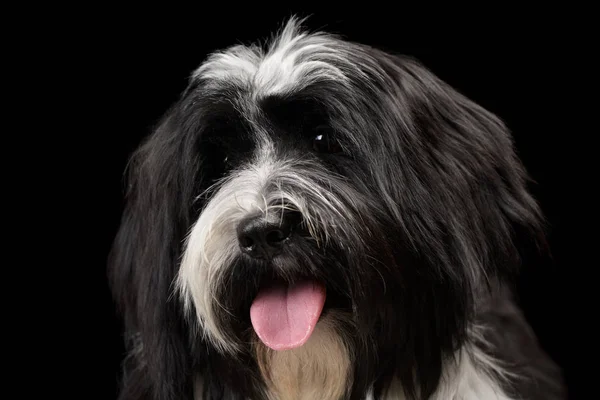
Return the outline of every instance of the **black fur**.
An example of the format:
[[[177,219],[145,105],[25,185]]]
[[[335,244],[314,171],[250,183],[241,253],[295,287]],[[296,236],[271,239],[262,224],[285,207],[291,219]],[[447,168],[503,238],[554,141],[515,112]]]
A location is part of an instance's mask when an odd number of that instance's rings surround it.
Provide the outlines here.
[[[196,77],[151,136],[133,156],[129,170],[127,205],[111,256],[110,275],[114,295],[123,316],[129,354],[125,362],[120,400],[192,400],[195,376],[202,376],[205,399],[263,398],[265,387],[248,344],[235,357],[218,351],[197,332],[196,322],[186,317],[174,286],[184,248],[184,239],[210,199],[210,194],[195,199],[217,180],[250,162],[257,147],[257,127],[267,132],[276,146],[277,159],[294,159],[300,172],[308,177],[327,176],[329,181],[314,184],[331,188],[326,195],[340,200],[346,218],[341,218],[327,205],[301,191],[293,181],[283,183],[299,197],[306,197],[322,226],[336,226],[335,234],[325,247],[317,247],[308,231],[300,233],[284,257],[273,263],[259,263],[241,255],[233,263],[229,281],[214,293],[233,315],[218,310],[221,327],[238,343],[249,343],[252,335],[248,310],[259,286],[269,279],[294,279],[302,274],[325,282],[330,293],[328,308],[345,309],[352,317],[346,328],[353,352],[354,379],[349,399],[361,399],[371,387],[377,399],[397,376],[408,398],[428,398],[438,387],[444,364],[469,338],[469,326],[474,322],[484,322],[491,327],[489,353],[525,366],[513,369],[528,374],[508,385],[528,399],[563,399],[559,372],[541,350],[520,314],[481,306],[497,303],[512,309],[510,295],[494,289],[514,277],[520,262],[515,231],[535,245],[544,237],[541,211],[526,189],[527,175],[515,154],[508,129],[496,117],[453,90],[416,61],[332,38],[338,59],[333,60],[350,78],[348,86],[326,78],[297,89],[260,99],[252,108],[239,100],[247,97],[249,88],[232,82],[215,85]],[[335,147],[317,148],[313,140],[315,132],[323,128]],[[531,354],[510,343],[526,337]],[[505,337],[497,333],[507,322],[511,326]]]

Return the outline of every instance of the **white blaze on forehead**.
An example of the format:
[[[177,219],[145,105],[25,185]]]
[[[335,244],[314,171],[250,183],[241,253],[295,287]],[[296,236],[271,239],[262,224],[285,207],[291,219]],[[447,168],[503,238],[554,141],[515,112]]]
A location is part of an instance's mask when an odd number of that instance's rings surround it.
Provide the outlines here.
[[[192,75],[193,79],[222,80],[231,80],[245,82],[251,79],[255,75],[262,56],[260,50],[254,47],[240,46],[234,46],[225,51],[212,54]]]
[[[288,92],[295,89],[299,89],[319,80],[328,79],[343,83],[348,79],[342,70],[334,64],[345,59],[343,55],[339,53],[341,43],[327,35],[318,33],[309,35],[300,31],[298,20],[292,19],[270,45],[266,52],[257,46],[245,46],[239,45],[222,52],[212,54],[205,63],[193,73],[193,78],[216,82],[227,81],[250,87],[254,96],[264,96],[270,94]]]

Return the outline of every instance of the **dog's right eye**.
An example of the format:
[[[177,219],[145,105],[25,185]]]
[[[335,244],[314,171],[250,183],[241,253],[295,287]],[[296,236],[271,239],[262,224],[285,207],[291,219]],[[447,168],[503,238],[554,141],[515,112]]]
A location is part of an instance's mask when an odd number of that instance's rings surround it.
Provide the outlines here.
[[[328,126],[322,125],[315,128],[314,134],[312,142],[312,146],[315,151],[319,153],[328,154],[333,154],[342,152],[343,150],[340,144],[335,138],[332,129]]]

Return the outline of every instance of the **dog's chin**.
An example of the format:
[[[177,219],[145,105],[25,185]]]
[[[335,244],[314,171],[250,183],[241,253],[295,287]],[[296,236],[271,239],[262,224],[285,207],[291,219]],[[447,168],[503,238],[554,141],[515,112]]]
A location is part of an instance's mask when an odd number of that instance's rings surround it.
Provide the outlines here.
[[[319,262],[318,267],[301,262],[303,253],[292,255],[287,253],[269,260],[256,260],[241,256],[227,273],[233,280],[219,287],[228,287],[226,295],[218,300],[223,304],[236,304],[228,309],[234,312],[220,314],[234,338],[238,339],[244,352],[255,360],[265,384],[264,390],[267,399],[342,399],[352,385],[354,355],[351,337],[354,315],[349,291],[340,286],[345,277],[333,274],[326,266],[326,261]]]
[[[350,321],[350,314],[343,310],[335,293],[328,294],[326,285],[316,280],[308,280],[304,277],[291,283],[284,280],[271,281],[265,286],[261,288],[251,308],[253,331],[252,350],[266,385],[267,394],[270,399],[339,399],[344,395],[351,383],[352,365],[352,354],[345,336],[348,331],[344,326]],[[256,310],[278,295],[287,298],[287,310],[282,310],[282,314],[266,316],[272,323],[271,328],[280,330],[265,333],[265,327],[260,325],[266,320],[259,321],[264,310]]]

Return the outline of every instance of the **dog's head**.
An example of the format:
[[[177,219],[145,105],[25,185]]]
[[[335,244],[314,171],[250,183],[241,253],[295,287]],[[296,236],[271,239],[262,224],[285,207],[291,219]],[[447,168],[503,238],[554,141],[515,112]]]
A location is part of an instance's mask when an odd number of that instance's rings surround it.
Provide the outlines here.
[[[460,343],[480,289],[512,272],[519,259],[514,242],[515,229],[538,234],[541,214],[526,189],[526,175],[513,150],[509,132],[498,118],[452,89],[416,61],[323,34],[303,34],[293,19],[268,47],[237,46],[213,55],[194,72],[187,89],[153,134],[133,156],[127,208],[113,255],[113,286],[126,315],[127,330],[137,333],[148,348],[170,348],[146,360],[150,372],[166,374],[165,360],[199,341],[229,359],[252,353],[252,343],[257,339],[275,351],[304,345],[321,319],[333,318],[356,358],[365,359],[363,371],[355,371],[355,385],[394,371],[413,383],[415,374],[439,375],[442,357]],[[170,360],[172,370],[193,364],[193,354],[184,361]]]

